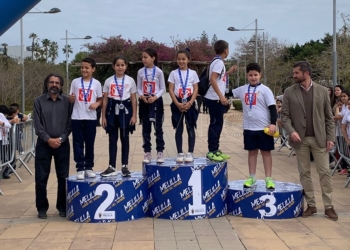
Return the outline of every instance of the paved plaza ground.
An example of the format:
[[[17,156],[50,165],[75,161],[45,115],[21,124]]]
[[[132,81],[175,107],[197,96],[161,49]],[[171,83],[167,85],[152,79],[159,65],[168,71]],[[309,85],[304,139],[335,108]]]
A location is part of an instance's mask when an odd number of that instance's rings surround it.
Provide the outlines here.
[[[34,179],[23,167],[17,171],[23,180],[20,184],[14,175],[8,180],[0,180],[0,188],[4,193],[0,198],[0,250],[39,249],[90,249],[137,250],[208,249],[212,250],[227,249],[267,249],[271,250],[298,249],[318,250],[335,249],[343,250],[350,249],[350,188],[343,188],[347,177],[336,174],[333,177],[334,192],[333,199],[335,208],[339,215],[339,219],[336,223],[325,218],[317,172],[313,166],[312,172],[318,209],[318,214],[311,218],[300,218],[276,221],[251,219],[228,216],[215,219],[208,219],[196,221],[175,221],[147,218],[134,221],[106,224],[82,224],[71,222],[59,217],[55,207],[57,184],[54,170],[52,170],[48,184],[48,196],[51,206],[46,220],[38,219],[35,206]],[[248,175],[247,154],[243,149],[243,140],[241,126],[242,114],[231,109],[225,116],[226,123],[222,134],[220,147],[222,151],[231,155],[228,164],[229,180],[245,179]],[[299,177],[295,156],[287,157],[289,150],[284,148],[279,152],[273,151],[273,176],[276,180],[290,182],[299,183]],[[103,171],[108,165],[108,138],[102,128],[98,128],[95,149],[95,171]],[[131,135],[130,147],[130,171],[141,171],[141,162],[143,158],[141,128],[138,124],[135,134]],[[197,137],[195,151],[195,156],[204,156],[207,151],[207,132],[209,116],[201,113],[198,120]],[[165,157],[174,157],[176,153],[174,131],[171,125],[170,110],[167,106],[165,110],[164,135],[166,148],[164,153]],[[259,155],[257,178],[264,179],[264,173],[261,157]],[[71,154],[70,174],[75,174],[75,165]],[[34,161],[30,160],[29,166],[34,171]],[[120,168],[120,160],[118,151],[118,168]]]

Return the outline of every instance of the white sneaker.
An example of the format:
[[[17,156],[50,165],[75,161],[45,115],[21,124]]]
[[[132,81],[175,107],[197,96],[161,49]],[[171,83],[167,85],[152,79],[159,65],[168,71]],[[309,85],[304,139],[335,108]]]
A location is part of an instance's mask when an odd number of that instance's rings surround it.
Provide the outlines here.
[[[143,163],[151,163],[152,157],[152,156],[150,152],[146,152],[144,156]]]
[[[83,180],[84,179],[84,175],[85,171],[81,171],[77,172],[77,174],[76,179],[79,180]]]
[[[85,173],[85,177],[92,178],[96,177],[96,174],[91,170],[86,170]]]
[[[187,162],[193,162],[194,160],[193,154],[191,153],[187,153],[185,157],[184,156],[184,161]]]
[[[176,159],[176,162],[179,163],[183,163],[184,159],[184,154],[183,153],[179,153]]]
[[[157,155],[157,163],[164,163],[163,154],[163,152],[158,152]]]

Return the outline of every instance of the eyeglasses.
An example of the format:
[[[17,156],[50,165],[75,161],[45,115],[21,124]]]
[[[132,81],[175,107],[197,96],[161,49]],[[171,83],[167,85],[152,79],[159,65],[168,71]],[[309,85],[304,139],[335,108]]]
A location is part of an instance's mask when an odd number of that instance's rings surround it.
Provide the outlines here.
[[[56,81],[50,81],[49,84],[51,84],[54,85],[52,84],[60,85],[60,82]]]

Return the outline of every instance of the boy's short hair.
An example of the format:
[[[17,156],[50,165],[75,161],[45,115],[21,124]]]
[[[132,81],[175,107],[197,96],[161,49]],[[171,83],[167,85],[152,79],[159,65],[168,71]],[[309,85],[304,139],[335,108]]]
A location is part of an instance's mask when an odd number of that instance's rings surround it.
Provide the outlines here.
[[[18,111],[20,108],[20,107],[18,103],[14,103],[10,104],[10,107],[15,107]]]
[[[223,40],[220,40],[216,41],[214,45],[214,49],[216,54],[219,55],[224,53],[226,49],[228,49],[229,46],[227,42]]]
[[[0,105],[0,113],[1,113],[6,116],[8,115],[8,111],[9,111],[7,106],[3,105]]]
[[[17,114],[18,109],[17,111],[16,107],[10,106],[8,109],[8,116],[14,116],[12,115]]]
[[[256,71],[260,73],[261,73],[261,68],[259,64],[257,63],[249,63],[246,68],[246,71],[247,73],[252,70]]]
[[[83,58],[81,62],[85,62],[90,64],[92,68],[96,68],[96,62],[93,58],[89,57],[85,57],[87,58]]]

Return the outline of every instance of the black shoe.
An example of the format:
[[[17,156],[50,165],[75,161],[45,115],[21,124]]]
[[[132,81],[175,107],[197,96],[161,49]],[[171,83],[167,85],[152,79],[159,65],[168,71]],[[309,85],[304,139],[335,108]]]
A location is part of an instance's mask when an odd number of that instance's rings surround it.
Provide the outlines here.
[[[64,217],[65,219],[66,215],[66,211],[59,211],[59,215],[60,217]]]
[[[123,177],[127,177],[130,176],[130,172],[127,166],[128,165],[122,165],[121,171],[122,169],[122,175]]]
[[[47,219],[47,214],[45,210],[42,210],[38,212],[38,218],[43,219]]]
[[[6,173],[7,174],[3,174],[3,179],[10,179],[10,175]]]
[[[103,177],[116,176],[118,174],[116,170],[116,169],[109,165],[107,169],[99,175],[101,175]]]

